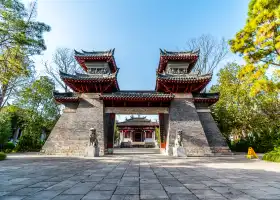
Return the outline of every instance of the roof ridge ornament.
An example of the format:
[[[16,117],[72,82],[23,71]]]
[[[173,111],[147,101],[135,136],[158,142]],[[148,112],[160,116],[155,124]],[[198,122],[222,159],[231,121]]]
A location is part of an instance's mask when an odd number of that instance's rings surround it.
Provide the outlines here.
[[[171,56],[175,56],[187,54],[199,55],[200,50],[199,49],[195,50],[181,51],[168,51],[165,49],[161,49],[160,47],[160,55],[163,56],[168,56],[166,55]]]
[[[112,49],[111,49],[103,51],[93,51],[95,50],[90,51],[86,51],[84,50],[78,51],[74,49],[75,56],[114,56],[115,48],[114,48]]]

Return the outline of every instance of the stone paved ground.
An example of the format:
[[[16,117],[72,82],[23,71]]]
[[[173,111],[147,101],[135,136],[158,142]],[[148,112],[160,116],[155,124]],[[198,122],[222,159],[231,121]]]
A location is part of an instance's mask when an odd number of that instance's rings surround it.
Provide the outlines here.
[[[270,199],[280,199],[280,164],[270,163],[258,160],[256,161],[247,160],[242,156],[224,157],[176,159],[159,155],[117,155],[110,157],[106,157],[95,159],[35,156],[29,155],[10,156],[7,160],[0,162],[0,200],[17,200],[21,199],[28,200],[45,200],[49,199],[60,200],[76,200],[81,199],[85,200],[98,199],[126,200],[151,199],[169,199],[176,200],[183,199],[196,200],[200,199],[217,200],[224,200],[228,199],[241,200]]]

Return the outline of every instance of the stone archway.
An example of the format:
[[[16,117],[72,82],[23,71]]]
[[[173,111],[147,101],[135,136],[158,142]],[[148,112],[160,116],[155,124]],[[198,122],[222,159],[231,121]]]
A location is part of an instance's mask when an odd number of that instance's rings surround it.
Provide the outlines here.
[[[104,105],[104,115],[106,120],[104,124],[104,134],[105,146],[105,152],[107,152],[107,150],[106,149],[111,148],[113,148],[114,129],[114,125],[112,125],[113,121],[114,121],[117,114],[132,114],[147,115],[151,114],[156,115],[163,115],[168,116],[169,111],[169,107],[105,107]],[[167,117],[165,121],[162,121],[163,120],[159,118],[159,119],[161,126],[161,138],[167,138],[167,134],[168,128],[164,128],[169,125],[168,124],[168,119]],[[165,152],[166,144],[166,140],[162,140],[164,143],[164,145],[160,145],[160,146],[163,150],[163,152]],[[110,118],[109,116],[114,116]]]

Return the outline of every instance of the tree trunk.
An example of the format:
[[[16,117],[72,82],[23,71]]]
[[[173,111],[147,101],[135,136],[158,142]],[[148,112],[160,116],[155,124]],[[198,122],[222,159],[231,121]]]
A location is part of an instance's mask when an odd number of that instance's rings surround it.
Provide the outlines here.
[[[4,99],[6,95],[7,89],[8,86],[6,85],[2,85],[0,93],[1,94],[0,99],[0,111],[1,109],[4,105]]]

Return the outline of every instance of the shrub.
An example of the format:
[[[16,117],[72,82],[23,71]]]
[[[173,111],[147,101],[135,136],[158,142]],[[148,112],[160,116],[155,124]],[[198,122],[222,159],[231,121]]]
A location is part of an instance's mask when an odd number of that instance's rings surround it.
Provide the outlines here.
[[[2,152],[0,152],[0,161],[6,159],[6,154]]]
[[[42,147],[42,143],[37,138],[30,135],[26,135],[24,134],[20,137],[19,141],[16,146],[15,149],[18,152],[35,151],[39,151],[41,148]]]
[[[275,149],[267,153],[263,156],[263,160],[265,160],[275,162],[280,162],[280,147],[276,148],[273,148]]]
[[[12,134],[12,130],[10,118],[9,113],[5,112],[0,112],[0,145],[4,145],[8,140],[8,139]]]
[[[255,152],[261,153],[265,153],[273,150],[275,147],[280,146],[280,134],[276,131],[272,132],[268,131],[263,131],[258,134],[253,134],[250,136],[248,136],[237,141],[231,142],[230,145],[229,145],[232,151],[241,152],[247,152],[249,147],[251,147],[253,148]]]
[[[13,142],[9,142],[5,144],[4,147],[5,150],[12,150],[16,147],[15,146]]]
[[[6,153],[10,153],[14,150],[10,149],[5,149],[4,152]]]

